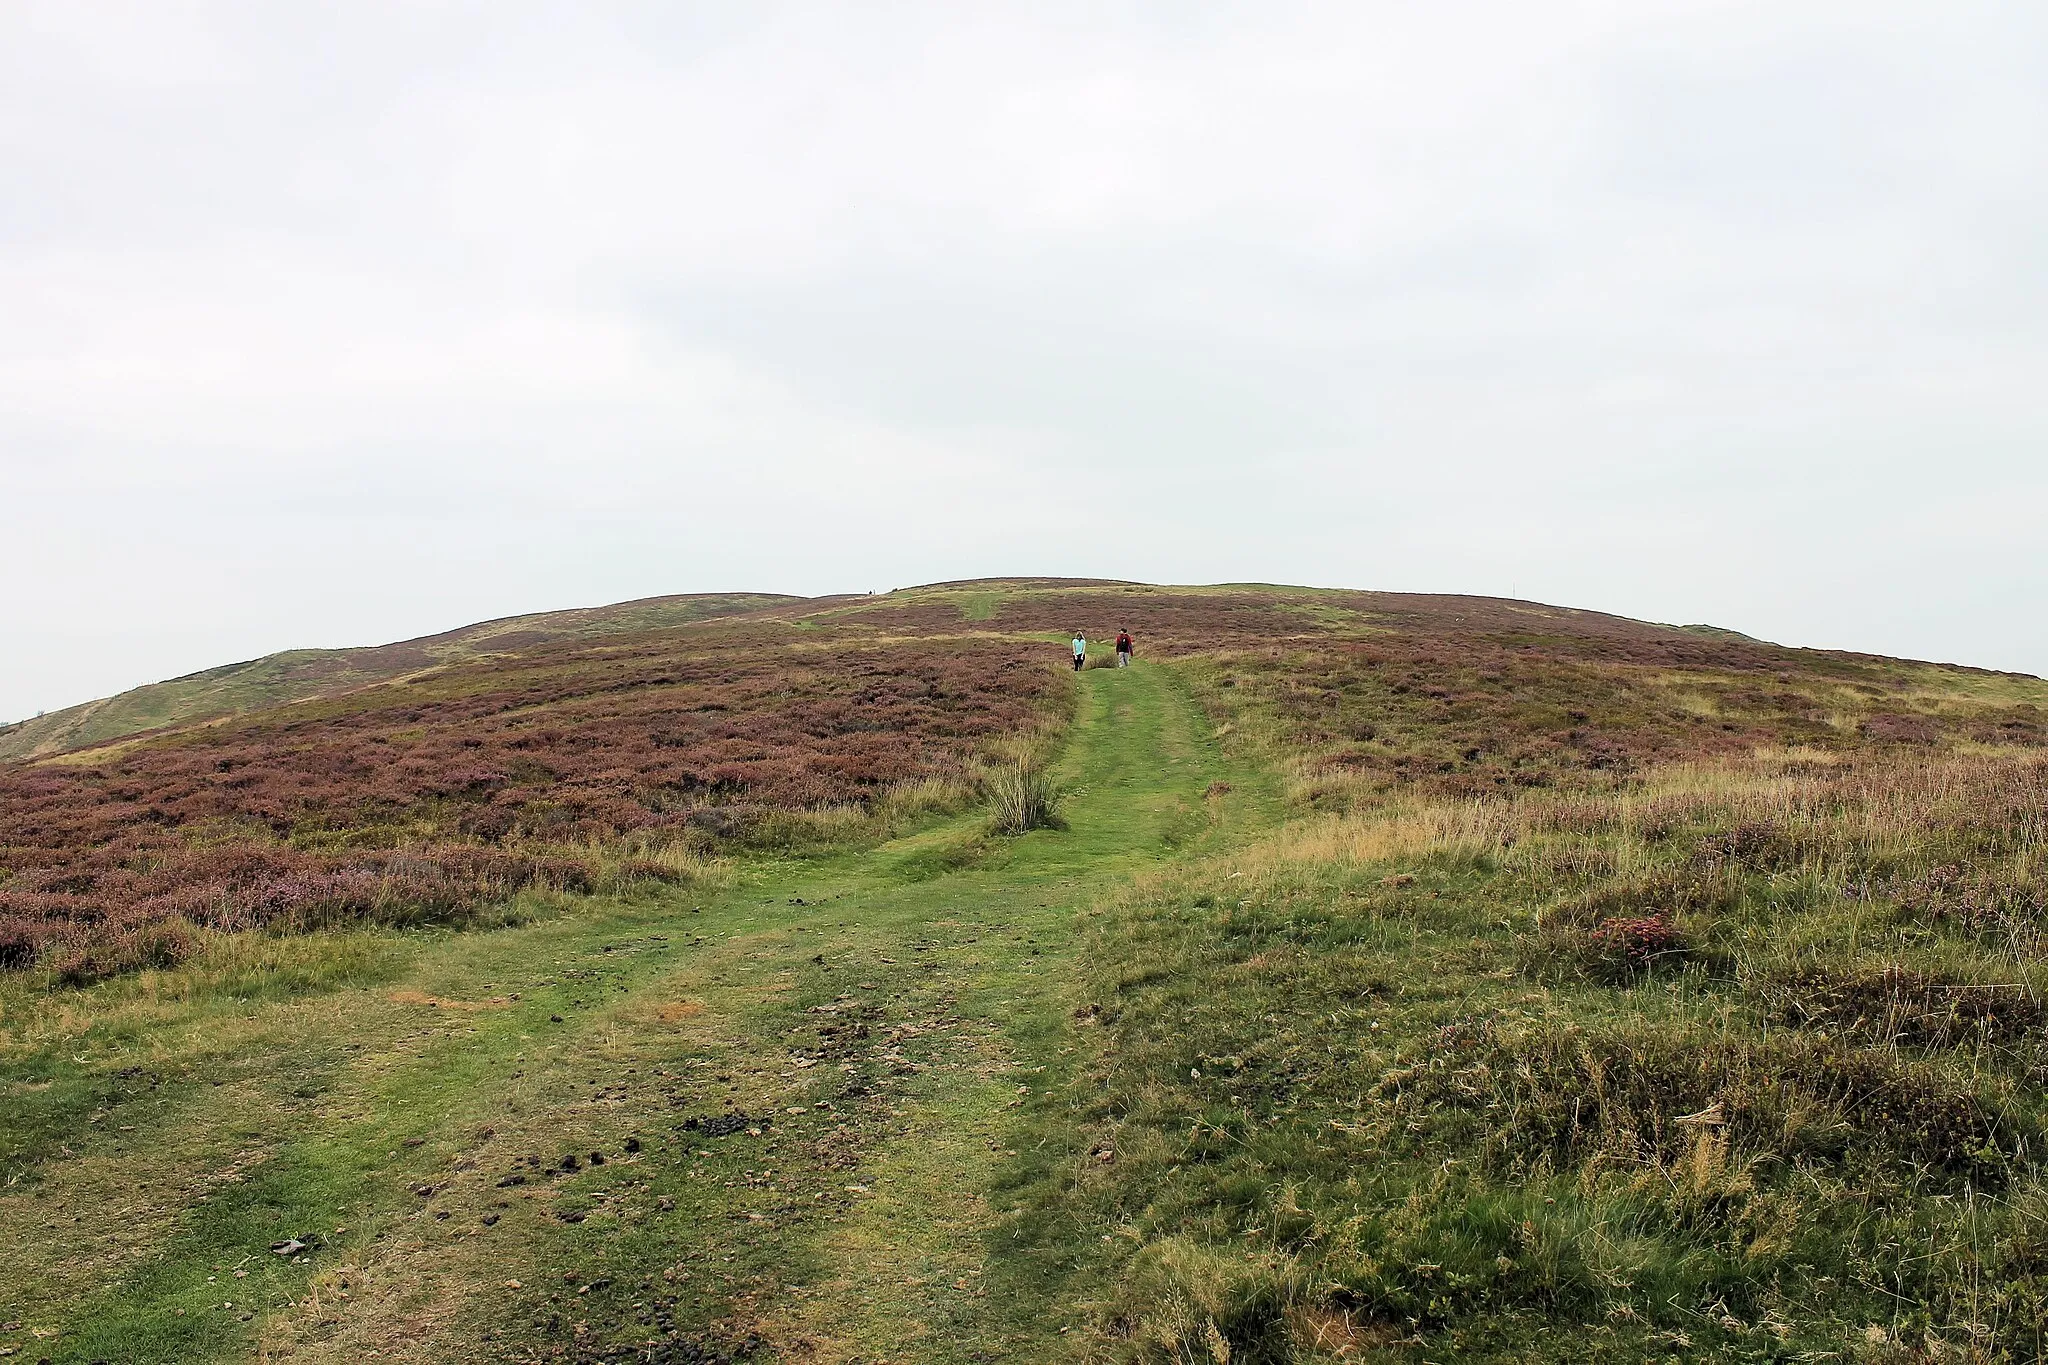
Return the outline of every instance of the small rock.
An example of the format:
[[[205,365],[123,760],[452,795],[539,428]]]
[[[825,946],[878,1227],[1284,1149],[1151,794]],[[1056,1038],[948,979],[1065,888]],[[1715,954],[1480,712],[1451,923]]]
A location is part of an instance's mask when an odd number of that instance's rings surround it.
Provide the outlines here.
[[[481,1220],[482,1225],[487,1227],[496,1225],[500,1220],[500,1215],[494,1212],[483,1216]]]
[[[550,1022],[559,1024],[564,1022],[563,1017],[558,1014],[550,1014]]]

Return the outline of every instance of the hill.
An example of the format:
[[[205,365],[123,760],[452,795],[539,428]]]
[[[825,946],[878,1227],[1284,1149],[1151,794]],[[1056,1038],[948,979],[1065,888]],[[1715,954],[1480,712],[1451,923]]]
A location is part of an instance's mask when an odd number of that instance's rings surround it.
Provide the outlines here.
[[[2034,1360],[2048,1353],[2047,1183],[2048,682],[1511,601],[1273,587],[1008,580],[759,605],[729,614],[496,644],[288,705],[223,711],[0,768],[0,1161],[0,1345],[63,1360],[1277,1361]],[[1137,634],[1137,666],[1069,668],[1065,639]],[[995,819],[1006,794],[1051,783],[1052,820]]]
[[[671,626],[716,616],[736,614],[797,600],[773,594],[691,594],[645,599],[603,607],[549,612],[490,621],[427,637],[375,647],[292,650],[144,686],[0,728],[0,761],[37,757],[109,742],[140,732],[329,696],[451,663],[516,651],[555,640]]]

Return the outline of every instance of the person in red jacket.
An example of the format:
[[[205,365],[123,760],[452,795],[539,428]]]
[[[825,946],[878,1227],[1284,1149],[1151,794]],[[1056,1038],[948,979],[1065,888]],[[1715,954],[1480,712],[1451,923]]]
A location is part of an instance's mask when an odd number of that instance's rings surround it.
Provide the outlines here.
[[[1127,630],[1120,630],[1115,643],[1117,658],[1117,666],[1121,668],[1128,667],[1131,661],[1132,649],[1132,638]]]

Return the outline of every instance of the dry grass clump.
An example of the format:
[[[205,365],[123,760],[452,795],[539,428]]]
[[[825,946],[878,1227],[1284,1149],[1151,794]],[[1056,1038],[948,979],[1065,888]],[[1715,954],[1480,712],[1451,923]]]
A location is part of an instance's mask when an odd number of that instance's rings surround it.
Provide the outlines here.
[[[1430,1148],[1429,1132],[1444,1130],[1443,1115],[1460,1109],[1483,1117],[1486,1136],[1474,1155],[1489,1166],[1514,1175],[1613,1167],[1635,1173],[1671,1167],[1696,1150],[1701,1130],[1713,1130],[1751,1160],[1795,1167],[1802,1162],[1911,1163],[1924,1183],[1944,1175],[1979,1189],[2003,1188],[2017,1163],[2032,1163],[2040,1141],[2035,1120],[1967,1075],[1935,1063],[1790,1032],[1765,1040],[1643,1024],[1590,1030],[1567,1026],[1501,1027],[1483,1018],[1446,1024],[1423,1039],[1412,1062],[1389,1071],[1374,1094],[1388,1141]]]
[[[1306,865],[1354,866],[1434,853],[1457,857],[1474,857],[1501,852],[1515,845],[1519,824],[1514,812],[1503,803],[1478,801],[1454,803],[1411,801],[1388,803],[1371,812],[1312,819],[1291,826],[1246,852],[1235,866],[1249,875],[1271,868]]]
[[[1033,762],[1023,761],[991,769],[982,777],[982,789],[990,814],[989,819],[992,832],[1008,835],[1020,835],[1035,829],[1060,827],[1058,809],[1062,794],[1048,770]]]
[[[1877,1045],[1943,1049],[1969,1044],[2006,1044],[2040,1035],[2048,1024],[2048,1006],[2030,982],[1958,981],[1895,963],[1815,963],[1778,968],[1746,984],[1761,1006],[1784,1024]]]

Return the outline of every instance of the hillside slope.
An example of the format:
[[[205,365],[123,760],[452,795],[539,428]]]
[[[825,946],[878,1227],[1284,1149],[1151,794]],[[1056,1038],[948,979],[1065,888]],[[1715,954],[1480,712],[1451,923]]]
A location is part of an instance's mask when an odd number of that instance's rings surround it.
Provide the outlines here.
[[[1400,785],[1470,796],[1627,775],[1648,765],[1778,746],[2039,738],[2038,684],[1964,670],[1786,648],[1582,611],[1492,599],[1236,585],[1191,589],[1063,579],[942,584],[867,598],[680,597],[495,622],[375,650],[258,661],[166,686],[165,713],[214,713],[0,767],[0,965],[54,959],[73,978],[184,952],[181,927],[463,917],[522,885],[583,885],[574,851],[702,841],[761,825],[766,815],[838,806],[867,816],[892,788],[962,782],[1009,738],[1041,734],[1060,694],[1058,639],[1134,627],[1147,653],[1221,668],[1247,723],[1284,727],[1285,754],[1310,804],[1327,810]],[[157,705],[134,692],[104,704],[115,719],[74,724],[73,741]]]
[[[41,758],[113,742],[146,731],[184,726],[342,693],[438,667],[488,656],[511,655],[553,641],[676,627],[701,620],[763,612],[905,624],[913,629],[957,620],[990,621],[1001,608],[1004,628],[1055,631],[1072,628],[1055,617],[1133,614],[1143,617],[1156,643],[1191,649],[1239,637],[1244,619],[1265,620],[1280,633],[1346,619],[1361,627],[1376,622],[1415,631],[1576,636],[1674,643],[1687,637],[1756,647],[1756,658],[1815,659],[1823,652],[1788,650],[1726,628],[1707,625],[1664,626],[1595,612],[1505,599],[1304,588],[1257,584],[1184,589],[1102,580],[1027,578],[936,584],[871,598],[864,595],[812,600],[777,594],[682,594],[492,620],[431,636],[377,646],[292,650],[152,684],[0,727],[0,761]],[[1250,619],[1242,602],[1220,616],[1210,600],[1189,614],[1186,599],[1216,599],[1248,593],[1259,599]]]
[[[736,614],[798,600],[775,594],[687,594],[499,619],[408,641],[373,647],[293,650],[205,670],[0,727],[0,760],[33,758],[117,740],[133,734],[327,696],[445,664],[519,650],[550,641],[672,626],[717,616]]]
[[[54,1361],[841,1361],[1256,1362],[2039,1361],[2048,1344],[2048,683],[1508,601],[1285,588],[1008,580],[777,604],[735,616],[523,645],[293,704],[0,767],[0,1114],[0,1346]],[[1065,797],[1055,825],[1004,835],[984,804],[1035,763]],[[1137,666],[1070,671],[1065,639],[1135,633]]]

